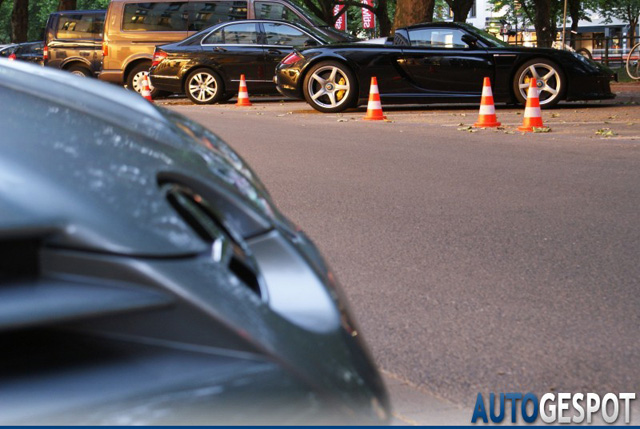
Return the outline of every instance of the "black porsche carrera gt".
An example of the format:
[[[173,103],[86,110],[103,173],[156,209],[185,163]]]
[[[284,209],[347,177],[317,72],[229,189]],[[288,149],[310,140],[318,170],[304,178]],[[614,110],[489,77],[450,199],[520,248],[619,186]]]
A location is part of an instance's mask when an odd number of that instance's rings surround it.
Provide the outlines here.
[[[495,102],[524,103],[531,78],[535,76],[540,93],[541,107],[552,107],[560,101],[607,99],[615,97],[610,88],[610,81],[617,77],[611,70],[576,53],[546,48],[512,47],[489,34],[470,25],[457,23],[428,23],[397,29],[393,39],[384,44],[364,43],[329,45],[294,52],[283,59],[276,69],[276,86],[283,95],[306,100],[316,110],[327,113],[338,112],[367,103],[370,78],[376,76],[382,103],[397,104],[459,102],[478,102],[481,96],[483,77],[491,77]]]

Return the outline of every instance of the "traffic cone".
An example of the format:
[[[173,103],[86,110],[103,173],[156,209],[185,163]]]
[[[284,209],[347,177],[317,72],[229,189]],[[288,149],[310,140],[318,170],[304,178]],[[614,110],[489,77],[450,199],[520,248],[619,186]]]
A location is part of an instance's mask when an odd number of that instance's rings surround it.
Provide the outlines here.
[[[527,132],[532,132],[534,127],[539,128],[544,126],[541,115],[541,110],[539,102],[539,96],[537,86],[536,78],[531,78],[530,85],[528,91],[525,110],[524,114],[523,125],[517,129],[520,131]]]
[[[367,120],[383,120],[387,118],[383,114],[379,92],[376,77],[372,77],[371,80],[370,93],[366,116],[362,119]]]
[[[148,75],[145,75],[142,82],[142,86],[141,95],[147,100],[153,104],[153,100],[151,95],[151,91],[149,85],[149,80]]]
[[[490,81],[490,77],[485,77],[484,79],[482,92],[481,103],[479,111],[479,116],[477,121],[474,125],[474,127],[496,127],[501,125],[497,120]]]
[[[241,74],[240,81],[238,97],[237,101],[236,106],[251,106],[252,104],[249,99],[248,94],[245,78],[245,74]]]

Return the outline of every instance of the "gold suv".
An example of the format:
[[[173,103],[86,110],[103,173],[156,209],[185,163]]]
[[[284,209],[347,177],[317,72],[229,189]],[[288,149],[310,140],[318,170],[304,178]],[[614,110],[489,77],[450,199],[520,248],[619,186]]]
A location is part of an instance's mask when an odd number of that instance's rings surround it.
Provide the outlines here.
[[[112,0],[109,5],[105,22],[103,45],[103,59],[102,70],[98,77],[102,80],[126,86],[139,92],[141,88],[141,79],[147,74],[151,64],[155,46],[179,41],[201,30],[221,22],[246,19],[278,19],[314,27],[336,41],[348,40],[349,36],[334,29],[307,11],[287,0],[236,0],[182,1],[160,0],[141,2],[134,0]],[[152,88],[152,94],[156,95],[158,91]]]

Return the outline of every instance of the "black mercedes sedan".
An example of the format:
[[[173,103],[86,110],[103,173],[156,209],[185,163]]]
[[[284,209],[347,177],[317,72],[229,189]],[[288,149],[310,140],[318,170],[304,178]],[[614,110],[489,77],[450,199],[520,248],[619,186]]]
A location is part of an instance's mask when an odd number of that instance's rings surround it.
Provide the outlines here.
[[[275,66],[294,49],[321,45],[329,42],[323,34],[315,30],[296,24],[273,20],[244,20],[218,24],[200,32],[180,42],[157,47],[149,73],[153,86],[163,91],[174,93],[185,93],[195,104],[209,104],[228,100],[237,93],[241,74],[245,75],[247,86],[250,93],[277,93],[274,82]]]
[[[531,78],[536,77],[542,107],[552,107],[560,101],[606,99],[615,97],[610,88],[610,81],[617,76],[609,69],[578,54],[554,49],[514,47],[471,25],[455,23],[428,23],[397,29],[393,39],[385,44],[342,44],[311,48],[289,54],[276,68],[276,86],[283,95],[306,100],[315,109],[322,112],[337,112],[366,103],[369,93],[369,84],[373,75],[377,78],[382,104],[421,104],[451,102],[480,102],[484,76],[491,78],[495,102],[524,103]]]
[[[335,277],[310,239],[278,211],[266,189],[247,163],[215,134],[183,116],[149,103],[137,94],[100,81],[72,78],[67,72],[0,58],[0,320],[0,424],[19,425],[261,424],[384,423],[390,418],[389,403],[382,380],[347,307]]]

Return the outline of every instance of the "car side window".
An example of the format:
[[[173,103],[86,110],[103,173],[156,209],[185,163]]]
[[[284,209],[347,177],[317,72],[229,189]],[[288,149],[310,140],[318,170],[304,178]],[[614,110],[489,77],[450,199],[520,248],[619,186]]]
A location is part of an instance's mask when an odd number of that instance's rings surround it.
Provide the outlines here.
[[[266,19],[281,20],[301,24],[305,24],[304,20],[299,17],[294,11],[283,4],[263,1],[257,1],[254,3],[255,11],[255,15],[256,19]]]
[[[463,32],[457,29],[449,28],[430,28],[428,29],[415,29],[409,31],[410,42],[411,46],[418,47],[454,49],[461,49],[468,48],[468,45],[462,41]]]
[[[295,28],[285,24],[265,23],[263,24],[266,34],[266,45],[272,45],[301,47],[312,37]]]
[[[77,39],[96,38],[95,34],[96,24],[99,28],[100,23],[96,21],[96,14],[62,14],[59,18],[58,22],[56,38],[61,39]],[[104,15],[102,18],[102,26],[104,22]],[[103,31],[100,29],[99,34]]]
[[[189,22],[188,27],[189,31],[199,31],[219,23],[224,22],[238,20],[247,18],[247,0],[240,1],[220,1],[198,2],[191,2],[189,8]]]
[[[125,31],[187,31],[188,15],[187,2],[166,2],[160,3],[148,2],[146,3],[130,3],[125,5],[124,10],[122,28]]]
[[[202,44],[206,45],[207,44],[258,44],[258,32],[255,24],[251,23],[239,23],[237,24],[230,24],[214,31],[203,40]]]

